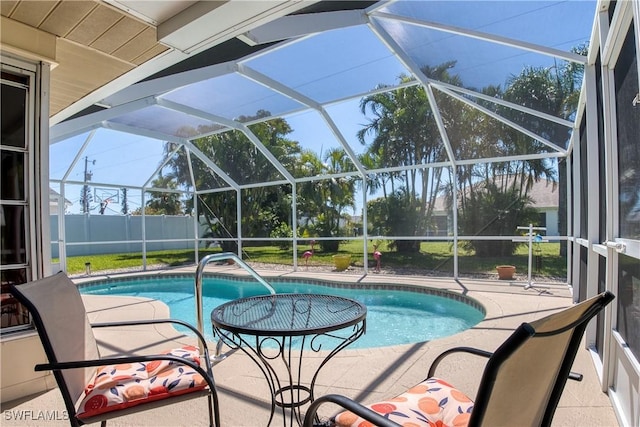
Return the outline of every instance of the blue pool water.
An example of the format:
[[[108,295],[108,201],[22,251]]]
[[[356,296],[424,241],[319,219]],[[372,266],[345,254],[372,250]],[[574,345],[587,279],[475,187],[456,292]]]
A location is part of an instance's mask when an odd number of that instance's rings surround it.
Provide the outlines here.
[[[420,292],[392,289],[372,289],[381,286],[359,285],[353,288],[329,286],[313,283],[272,281],[271,284],[278,293],[319,293],[342,296],[358,300],[367,307],[367,325],[366,334],[354,343],[350,348],[368,348],[422,342],[451,335],[470,328],[482,320],[484,315],[480,305],[469,298],[469,304],[446,297]],[[194,280],[192,276],[174,276],[170,277],[158,277],[136,278],[82,285],[79,290],[84,294],[137,296],[160,300],[169,305],[171,316],[196,325],[194,293]],[[203,285],[203,298],[205,333],[208,339],[212,339],[212,330],[209,316],[212,310],[219,305],[232,299],[269,293],[265,288],[255,282],[241,281],[220,277],[205,279]]]

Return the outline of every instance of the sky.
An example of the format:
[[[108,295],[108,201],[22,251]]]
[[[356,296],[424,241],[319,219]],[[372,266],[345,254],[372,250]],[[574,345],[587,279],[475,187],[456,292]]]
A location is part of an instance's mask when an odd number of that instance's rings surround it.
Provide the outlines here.
[[[368,28],[361,26],[326,32],[246,61],[244,65],[286,85],[319,103],[370,90],[380,84],[395,84],[399,75],[408,73],[402,64]],[[589,39],[596,3],[582,0],[557,2],[527,1],[508,2],[490,1],[402,2],[391,6],[387,12],[485,32],[565,50]],[[380,19],[379,23],[405,51],[410,59],[420,65],[435,65],[451,60],[457,61],[451,72],[460,75],[466,86],[482,87],[488,84],[504,85],[510,76],[519,73],[524,63],[551,67],[554,62],[550,57],[436,30]],[[109,191],[100,189],[100,183],[142,186],[152,178],[162,159],[163,141],[102,129],[97,131],[77,160],[75,167],[69,167],[87,138],[85,134],[51,145],[50,175],[52,180],[60,180],[67,174],[67,180],[83,181],[85,167],[91,174],[90,186],[98,188],[96,195],[106,195]],[[187,104],[230,119],[253,114],[260,108],[279,114],[295,109],[300,104],[236,74],[231,74],[177,90],[165,96],[170,100]],[[320,153],[339,146],[339,142],[317,113],[307,112],[283,115],[294,130],[288,137],[299,141],[302,147]],[[353,150],[360,154],[365,148],[356,140],[356,132],[369,120],[359,112],[359,98],[351,101],[328,105],[326,109]],[[158,122],[159,106],[146,112],[116,119],[122,122],[144,122],[148,129],[170,129],[181,123],[164,117]],[[69,213],[81,213],[80,197],[82,185],[65,186],[65,198],[72,202]],[[129,207],[131,211],[141,205],[140,191],[129,190]],[[120,214],[121,206],[113,201],[104,213]],[[360,215],[362,196],[356,195],[358,206],[353,214]],[[92,214],[98,212],[97,199],[92,205]],[[60,193],[60,187],[52,182],[52,188]]]

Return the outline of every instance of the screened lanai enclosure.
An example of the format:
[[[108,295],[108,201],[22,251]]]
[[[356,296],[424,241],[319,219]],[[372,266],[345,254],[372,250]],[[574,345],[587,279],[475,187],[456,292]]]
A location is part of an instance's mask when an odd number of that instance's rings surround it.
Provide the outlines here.
[[[0,272],[3,294],[1,335],[3,402],[50,388],[51,381],[32,369],[41,350],[25,313],[4,289],[9,285],[47,277],[59,270],[83,277],[85,263],[109,259],[107,270],[124,258],[148,270],[159,253],[181,253],[180,265],[190,272],[206,254],[229,250],[261,272],[315,278],[334,271],[333,255],[351,256],[347,270],[326,275],[334,280],[386,285],[414,281],[428,287],[436,281],[465,294],[471,282],[492,298],[507,300],[515,293],[532,301],[521,314],[533,316],[540,299],[567,292],[576,303],[607,290],[617,299],[587,327],[584,339],[602,390],[607,394],[620,425],[640,425],[640,63],[640,0],[492,1],[354,1],[272,0],[252,1],[22,0],[1,2],[0,78],[1,82]],[[516,266],[516,280],[497,281],[496,265]],[[237,266],[219,265],[216,270],[237,273]]]
[[[265,24],[109,96],[94,107],[51,127],[50,168],[51,185],[67,214],[52,222],[53,255],[64,265],[66,255],[131,251],[144,253],[155,248],[182,247],[200,251],[213,246],[247,257],[246,248],[274,244],[294,269],[301,265],[303,252],[313,247],[316,253],[336,254],[359,248],[351,262],[369,269],[374,248],[405,262],[419,264],[438,275],[457,277],[506,262],[527,272],[527,250],[538,256],[537,272],[567,281],[568,239],[576,181],[568,158],[574,151],[584,117],[579,107],[585,96],[584,72],[596,11],[596,1],[517,1],[511,2],[399,1],[395,2],[321,2]],[[539,271],[543,252],[547,270]]]

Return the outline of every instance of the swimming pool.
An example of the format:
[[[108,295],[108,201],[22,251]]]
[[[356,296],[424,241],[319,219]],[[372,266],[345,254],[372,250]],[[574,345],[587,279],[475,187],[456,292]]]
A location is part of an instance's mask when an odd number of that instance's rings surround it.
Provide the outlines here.
[[[413,288],[387,284],[347,284],[309,280],[278,279],[270,282],[278,293],[320,293],[354,298],[367,306],[367,332],[349,348],[368,348],[422,342],[452,335],[472,327],[483,319],[485,314],[484,308],[475,300],[455,293],[428,288]],[[193,275],[164,275],[104,280],[78,285],[82,294],[135,296],[160,300],[168,305],[172,317],[196,324]],[[216,276],[205,276],[203,283],[203,298],[205,334],[209,340],[213,337],[209,316],[214,307],[233,299],[269,293],[264,287],[256,282],[232,277]]]

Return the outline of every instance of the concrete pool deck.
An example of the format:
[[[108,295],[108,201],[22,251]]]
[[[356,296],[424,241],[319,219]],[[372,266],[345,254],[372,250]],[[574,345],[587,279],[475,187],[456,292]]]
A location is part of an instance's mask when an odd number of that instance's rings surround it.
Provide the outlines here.
[[[318,378],[315,391],[316,396],[328,393],[344,394],[366,403],[393,396],[422,380],[435,356],[446,349],[461,345],[476,347],[491,351],[504,341],[520,323],[538,318],[571,305],[570,292],[566,285],[547,284],[524,290],[523,282],[478,281],[376,274],[364,276],[357,274],[257,270],[265,278],[281,276],[322,279],[363,284],[383,283],[427,286],[462,293],[479,301],[486,309],[486,318],[473,328],[450,337],[417,344],[367,349],[344,350],[325,366]],[[237,352],[214,367],[220,402],[222,426],[264,426],[268,420],[270,404],[269,390],[260,371],[243,353]],[[553,422],[553,426],[619,426],[608,397],[601,389],[590,352],[583,348],[578,353],[573,370],[585,374],[582,382],[568,381]],[[147,353],[168,348],[177,344],[194,343],[194,339],[183,335],[166,326],[150,329],[130,329],[113,331],[95,330],[104,354],[116,354],[132,349]],[[168,308],[162,303],[125,297],[84,296],[90,320],[94,322],[116,319],[168,318]],[[207,406],[203,398],[110,421],[111,426],[185,426],[208,425]],[[445,378],[470,396],[474,396],[483,366],[483,360],[466,355],[455,355],[445,359],[438,369],[438,376]],[[1,405],[3,410],[32,411],[63,410],[64,406],[59,391],[55,389],[30,398]],[[4,417],[2,425],[11,426],[43,425],[42,421],[8,420]],[[206,270],[242,274],[235,266],[211,266]],[[154,272],[158,274],[194,273],[193,267]],[[337,408],[327,405],[319,411],[323,415],[332,415]],[[47,426],[69,425],[63,420],[45,422]],[[272,426],[282,425],[281,414],[277,411]],[[95,280],[104,277],[95,275],[88,280]]]

